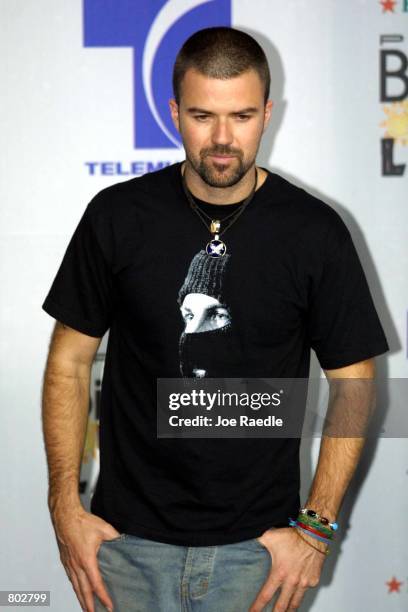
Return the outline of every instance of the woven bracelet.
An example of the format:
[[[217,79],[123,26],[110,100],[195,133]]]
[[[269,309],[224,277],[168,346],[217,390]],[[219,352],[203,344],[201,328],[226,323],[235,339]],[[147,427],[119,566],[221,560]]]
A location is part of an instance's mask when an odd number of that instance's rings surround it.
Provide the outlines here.
[[[320,550],[320,549],[312,544],[297,531],[297,529],[293,530],[297,533],[298,537],[311,547],[316,550],[322,554],[326,556],[330,554],[330,550],[328,549],[325,551]]]

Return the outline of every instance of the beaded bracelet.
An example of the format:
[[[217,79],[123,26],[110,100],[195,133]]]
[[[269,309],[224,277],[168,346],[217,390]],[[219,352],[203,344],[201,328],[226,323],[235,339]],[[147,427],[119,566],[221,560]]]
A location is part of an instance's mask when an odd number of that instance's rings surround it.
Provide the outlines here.
[[[320,528],[330,531],[334,531],[327,524],[323,523],[318,519],[305,514],[299,513],[297,518],[306,522],[315,524]]]
[[[318,520],[324,525],[328,525],[329,526],[331,530],[336,531],[338,528],[338,524],[335,522],[330,522],[327,518],[322,516],[314,510],[306,508],[302,508],[299,510],[299,514],[308,516]]]

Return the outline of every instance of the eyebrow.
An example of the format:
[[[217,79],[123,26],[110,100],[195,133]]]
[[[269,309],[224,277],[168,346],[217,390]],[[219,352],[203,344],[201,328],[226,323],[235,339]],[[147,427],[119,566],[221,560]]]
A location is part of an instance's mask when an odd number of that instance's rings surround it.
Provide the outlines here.
[[[230,113],[231,115],[235,115],[251,113],[258,112],[259,109],[256,107],[247,107],[247,108],[234,112]],[[187,107],[187,112],[192,113],[201,113],[209,115],[215,114],[205,109],[198,107],[189,107],[188,109]]]

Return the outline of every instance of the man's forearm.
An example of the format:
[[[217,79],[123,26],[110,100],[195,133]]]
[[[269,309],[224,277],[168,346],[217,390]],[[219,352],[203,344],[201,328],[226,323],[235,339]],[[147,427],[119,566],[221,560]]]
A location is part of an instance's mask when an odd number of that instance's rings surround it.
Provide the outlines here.
[[[58,506],[67,509],[75,509],[81,505],[79,494],[79,477],[88,417],[89,401],[90,368],[84,366],[80,367],[73,364],[57,362],[49,358],[44,378],[42,406],[42,416],[43,430],[48,467],[49,486],[48,501],[51,512]]]
[[[306,506],[318,512],[330,520],[334,520],[338,513],[345,494],[358,463],[365,443],[367,430],[375,405],[375,381],[373,377],[373,366],[370,361],[356,370],[360,377],[356,378],[339,377],[330,379],[330,394],[327,414],[321,442],[317,469],[307,501]]]
[[[332,521],[336,519],[348,486],[357,466],[366,438],[343,438],[327,436],[323,436],[321,442],[317,468],[308,498],[305,506],[314,510]]]

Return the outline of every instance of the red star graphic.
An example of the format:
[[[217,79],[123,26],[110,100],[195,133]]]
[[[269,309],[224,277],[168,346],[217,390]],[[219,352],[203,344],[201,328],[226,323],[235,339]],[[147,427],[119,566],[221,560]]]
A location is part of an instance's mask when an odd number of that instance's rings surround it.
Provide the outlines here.
[[[393,576],[391,580],[385,583],[387,584],[389,588],[388,593],[395,592],[400,592],[400,587],[403,583],[399,581]]]
[[[396,4],[396,0],[380,0],[380,4],[382,5],[383,9],[383,13],[390,12],[394,13],[394,8]]]

